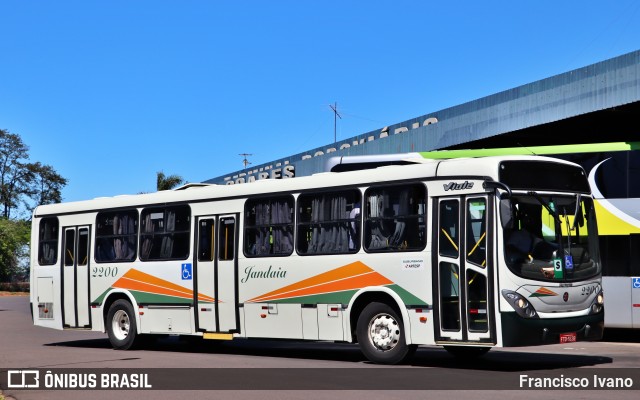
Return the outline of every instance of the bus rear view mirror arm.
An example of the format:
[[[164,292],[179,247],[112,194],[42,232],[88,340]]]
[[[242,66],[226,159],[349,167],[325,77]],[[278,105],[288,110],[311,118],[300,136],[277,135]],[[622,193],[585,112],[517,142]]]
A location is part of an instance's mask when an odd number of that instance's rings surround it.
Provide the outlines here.
[[[506,196],[500,198],[500,218],[503,229],[513,229],[515,220],[514,215],[513,205],[511,200],[512,196],[512,192],[509,186],[503,183],[495,181],[484,181],[483,184],[483,188],[488,189],[494,189],[497,193],[498,189],[502,189],[506,192]]]

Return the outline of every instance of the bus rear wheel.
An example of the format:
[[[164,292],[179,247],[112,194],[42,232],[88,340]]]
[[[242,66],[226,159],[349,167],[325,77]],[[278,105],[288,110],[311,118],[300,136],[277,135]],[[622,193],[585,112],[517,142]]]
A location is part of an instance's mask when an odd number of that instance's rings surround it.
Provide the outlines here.
[[[130,302],[126,300],[121,299],[114,302],[109,309],[106,321],[106,326],[109,339],[111,344],[114,349],[123,350],[133,349],[139,341],[139,336],[137,330],[136,320],[133,308]]]
[[[408,360],[415,352],[417,346],[406,344],[404,328],[401,320],[396,311],[385,303],[373,302],[366,306],[361,313],[358,319],[356,327],[356,336],[361,350],[367,359],[373,362],[383,364],[397,364]]]

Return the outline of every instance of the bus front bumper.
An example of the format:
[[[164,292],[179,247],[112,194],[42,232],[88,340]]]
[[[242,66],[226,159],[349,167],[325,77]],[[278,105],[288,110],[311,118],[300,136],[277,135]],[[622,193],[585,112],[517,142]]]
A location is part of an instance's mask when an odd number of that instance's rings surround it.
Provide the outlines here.
[[[592,315],[578,317],[558,319],[526,319],[519,316],[514,312],[512,313],[501,313],[503,344],[504,347],[565,343],[576,341],[593,341],[602,339],[604,327],[604,312]]]

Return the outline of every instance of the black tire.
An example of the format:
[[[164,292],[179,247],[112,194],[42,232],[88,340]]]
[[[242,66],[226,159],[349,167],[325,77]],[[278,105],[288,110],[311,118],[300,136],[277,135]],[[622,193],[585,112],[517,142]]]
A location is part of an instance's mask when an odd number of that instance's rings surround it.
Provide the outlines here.
[[[137,334],[137,325],[134,310],[130,302],[126,300],[120,299],[114,302],[109,309],[105,323],[106,328],[110,342],[113,348],[119,350],[126,350],[134,348],[140,343],[140,335]]]
[[[474,359],[480,357],[484,355],[490,351],[491,347],[476,347],[454,346],[444,346],[445,350],[455,357],[462,359]]]
[[[415,352],[417,346],[413,345],[407,345],[405,339],[405,333],[401,318],[398,315],[396,311],[386,304],[377,302],[374,302],[367,305],[363,310],[359,316],[356,327],[356,336],[361,350],[365,357],[374,363],[385,364],[396,364],[407,361]]]

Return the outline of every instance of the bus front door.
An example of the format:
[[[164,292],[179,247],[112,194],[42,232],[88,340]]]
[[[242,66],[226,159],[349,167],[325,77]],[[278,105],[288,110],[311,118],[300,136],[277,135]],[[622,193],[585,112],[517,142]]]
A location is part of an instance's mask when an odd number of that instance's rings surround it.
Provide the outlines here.
[[[68,328],[91,328],[89,293],[90,287],[89,278],[90,256],[89,252],[90,226],[77,226],[75,227],[64,227],[63,246],[64,255],[61,259],[61,286],[63,327]]]
[[[194,299],[196,306],[196,317],[197,329],[202,332],[225,333],[239,332],[239,322],[237,271],[238,267],[237,258],[238,232],[237,222],[238,214],[231,215],[201,216],[197,218],[196,258],[195,267]]]
[[[434,261],[433,276],[435,327],[436,342],[442,344],[452,343],[495,344],[492,287],[493,268],[492,251],[493,242],[490,210],[488,196],[479,196],[440,197],[436,202],[437,217],[433,256]]]

